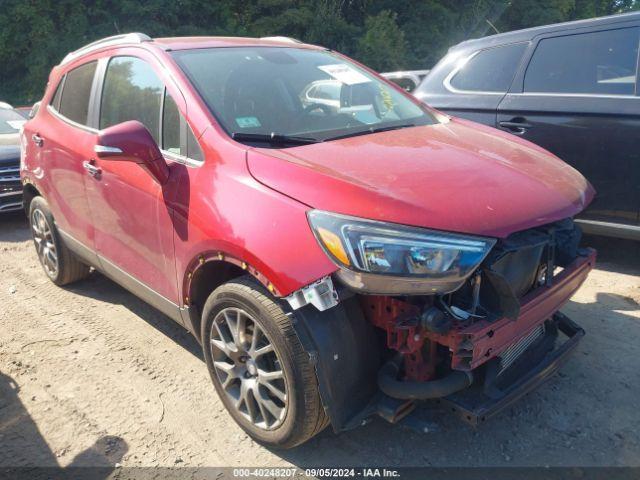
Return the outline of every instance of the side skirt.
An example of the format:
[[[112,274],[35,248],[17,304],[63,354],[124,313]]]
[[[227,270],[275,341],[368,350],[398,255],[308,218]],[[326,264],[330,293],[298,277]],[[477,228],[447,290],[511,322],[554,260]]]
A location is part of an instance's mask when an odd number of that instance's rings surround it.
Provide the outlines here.
[[[183,326],[185,326],[184,318],[185,315],[180,307],[165,297],[161,295],[105,258],[97,254],[86,246],[58,228],[61,237],[66,246],[84,262],[93,267],[118,284],[144,301]]]

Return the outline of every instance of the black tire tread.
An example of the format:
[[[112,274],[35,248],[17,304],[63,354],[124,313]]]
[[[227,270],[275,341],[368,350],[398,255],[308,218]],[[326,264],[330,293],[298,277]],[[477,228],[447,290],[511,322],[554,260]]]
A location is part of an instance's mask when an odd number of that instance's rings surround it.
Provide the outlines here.
[[[56,285],[61,286],[67,285],[86,278],[90,272],[90,267],[79,260],[76,256],[64,243],[57,229],[54,218],[45,199],[40,196],[35,196],[31,202],[29,210],[29,221],[31,221],[31,215],[33,211],[34,205],[40,204],[39,207],[45,214],[52,230],[56,245],[59,254],[58,265],[59,272],[57,278],[50,278]]]
[[[218,289],[236,290],[250,296],[266,310],[291,348],[293,355],[293,360],[300,370],[303,380],[302,385],[297,385],[298,388],[304,388],[305,412],[304,421],[297,432],[292,435],[288,442],[278,446],[282,448],[291,448],[307,441],[322,431],[328,426],[330,421],[325,411],[320,398],[315,370],[294,329],[291,319],[273,299],[267,290],[249,274],[232,280],[223,285]],[[213,293],[206,302],[215,301]],[[208,310],[205,305],[204,311]]]

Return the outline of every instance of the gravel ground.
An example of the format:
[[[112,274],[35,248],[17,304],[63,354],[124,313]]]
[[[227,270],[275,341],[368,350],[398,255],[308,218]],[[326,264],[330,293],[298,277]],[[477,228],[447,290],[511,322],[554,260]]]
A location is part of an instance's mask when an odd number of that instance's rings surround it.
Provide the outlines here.
[[[210,383],[198,344],[182,328],[96,272],[87,281],[62,289],[49,282],[38,265],[24,217],[17,215],[0,218],[0,466],[42,465],[209,466],[343,465],[436,466],[593,466],[640,465],[640,415],[637,408],[640,395],[640,244],[588,238],[600,249],[600,263],[589,279],[563,311],[588,331],[576,354],[552,380],[476,430],[449,414],[426,406],[421,413],[441,425],[440,432],[421,434],[377,420],[362,428],[336,436],[328,429],[304,446],[290,451],[271,451],[253,442],[230,420]]]

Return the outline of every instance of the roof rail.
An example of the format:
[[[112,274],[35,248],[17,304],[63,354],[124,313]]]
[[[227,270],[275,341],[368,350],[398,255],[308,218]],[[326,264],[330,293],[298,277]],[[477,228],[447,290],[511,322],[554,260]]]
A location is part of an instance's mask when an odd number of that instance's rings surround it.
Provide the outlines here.
[[[148,35],[136,32],[134,33],[123,34],[107,37],[90,43],[66,55],[60,64],[63,65],[85,54],[102,47],[130,43],[141,43],[153,40]]]
[[[303,43],[303,42],[297,39],[291,37],[281,36],[265,36],[267,37],[262,37],[259,39],[264,40],[280,41],[282,42],[295,43],[299,44]]]

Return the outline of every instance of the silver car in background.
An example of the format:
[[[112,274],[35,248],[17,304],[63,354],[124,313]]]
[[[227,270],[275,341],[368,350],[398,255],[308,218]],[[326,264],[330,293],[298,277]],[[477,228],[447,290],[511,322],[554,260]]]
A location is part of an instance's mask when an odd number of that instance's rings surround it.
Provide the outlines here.
[[[395,83],[408,92],[414,91],[431,70],[411,70],[409,71],[401,71],[380,73],[382,76]]]

